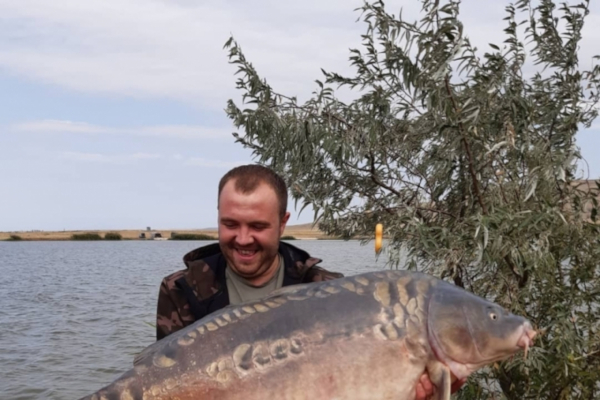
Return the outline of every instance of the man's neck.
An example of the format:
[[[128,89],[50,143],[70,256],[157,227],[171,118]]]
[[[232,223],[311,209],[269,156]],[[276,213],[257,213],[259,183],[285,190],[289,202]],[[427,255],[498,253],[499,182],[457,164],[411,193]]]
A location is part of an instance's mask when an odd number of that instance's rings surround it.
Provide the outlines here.
[[[275,275],[279,269],[280,265],[280,256],[278,253],[274,258],[270,266],[264,274],[258,277],[250,279],[247,279],[248,284],[259,287],[265,284],[271,280]]]

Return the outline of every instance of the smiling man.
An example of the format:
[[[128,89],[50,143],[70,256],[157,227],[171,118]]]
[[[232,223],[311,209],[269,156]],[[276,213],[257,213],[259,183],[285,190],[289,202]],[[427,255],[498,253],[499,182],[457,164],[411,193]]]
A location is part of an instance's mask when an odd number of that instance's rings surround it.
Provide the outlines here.
[[[255,165],[247,165],[235,168],[224,175],[219,184],[218,201],[218,228],[219,242],[196,249],[185,255],[183,259],[186,268],[164,278],[160,286],[157,310],[156,336],[159,340],[228,305],[260,298],[281,287],[304,283],[341,278],[342,274],[328,271],[318,266],[321,260],[310,256],[307,252],[280,240],[290,215],[287,209],[287,188],[283,179],[266,167]],[[433,394],[433,387],[427,374],[423,374],[416,392],[415,400],[424,400]],[[456,391],[463,382],[455,382],[451,391]]]
[[[279,288],[293,284],[337,278],[343,276],[338,273],[331,273],[314,265],[321,260],[312,259],[304,252],[280,241],[290,214],[287,210],[287,189],[283,180],[269,169],[256,165],[235,168],[223,178],[219,186],[219,240],[220,248],[227,263],[226,272],[226,282],[230,303],[234,304],[262,297]],[[312,275],[305,274],[312,269]]]
[[[316,265],[322,260],[310,256],[307,252],[280,240],[290,215],[287,211],[287,188],[284,181],[270,169],[259,165],[248,165],[235,168],[224,175],[219,184],[218,201],[218,230],[219,242],[193,250],[183,257],[186,268],[164,278],[160,287],[157,310],[156,336],[159,340],[211,313],[228,305],[262,297],[279,288],[296,284],[339,278],[342,274],[328,271]]]

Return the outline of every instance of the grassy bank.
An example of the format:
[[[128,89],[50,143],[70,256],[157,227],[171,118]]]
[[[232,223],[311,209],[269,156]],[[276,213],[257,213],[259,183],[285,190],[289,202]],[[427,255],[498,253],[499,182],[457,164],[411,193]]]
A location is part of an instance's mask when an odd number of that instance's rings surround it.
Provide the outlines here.
[[[145,233],[146,237],[150,236],[148,231],[143,230],[78,230],[74,231],[30,231],[8,232],[0,232],[0,241],[15,240],[19,239],[11,239],[11,236],[17,236],[21,240],[30,241],[50,241],[73,240],[149,240],[139,238],[140,233]],[[179,237],[174,240],[216,240],[217,236],[217,229],[211,229],[188,230],[168,229],[160,229],[151,231],[160,234],[162,238],[171,239],[172,233]],[[305,239],[331,239],[316,228],[314,228],[309,224],[289,225],[284,232],[285,240]],[[101,239],[95,239],[90,236],[90,239],[81,239],[89,235],[98,235]]]
[[[199,233],[187,233],[183,234],[177,233],[178,234],[171,235],[170,240],[216,240],[217,238],[218,237],[210,235]]]

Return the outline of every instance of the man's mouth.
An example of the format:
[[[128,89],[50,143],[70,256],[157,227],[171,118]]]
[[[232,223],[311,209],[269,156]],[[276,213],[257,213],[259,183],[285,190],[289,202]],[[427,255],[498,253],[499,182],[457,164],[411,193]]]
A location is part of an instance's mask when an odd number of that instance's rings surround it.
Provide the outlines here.
[[[247,257],[251,257],[255,255],[256,254],[256,250],[238,249],[236,249],[237,253],[242,257],[246,258]]]

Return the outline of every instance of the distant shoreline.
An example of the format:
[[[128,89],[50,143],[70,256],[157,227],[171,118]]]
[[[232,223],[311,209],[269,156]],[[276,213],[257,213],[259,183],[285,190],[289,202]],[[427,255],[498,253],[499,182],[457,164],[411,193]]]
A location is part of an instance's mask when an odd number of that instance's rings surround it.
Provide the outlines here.
[[[155,240],[163,240],[170,239],[173,233],[182,234],[199,234],[208,235],[217,238],[217,229],[200,229],[194,230],[186,229],[182,230],[176,229],[151,229],[150,231],[143,229],[136,230],[130,229],[128,230],[88,230],[42,231],[20,231],[0,232],[0,241],[6,241],[10,239],[11,235],[15,235],[24,241],[71,241],[73,235],[93,233],[96,233],[103,237],[108,233],[116,233],[122,236],[122,240],[154,240],[149,238],[152,234],[159,233],[161,237]],[[309,224],[293,225],[287,226],[283,236],[292,236],[296,239],[303,240],[336,239],[338,238],[325,235],[322,231],[308,223]],[[145,234],[146,238],[140,238],[141,233]]]

